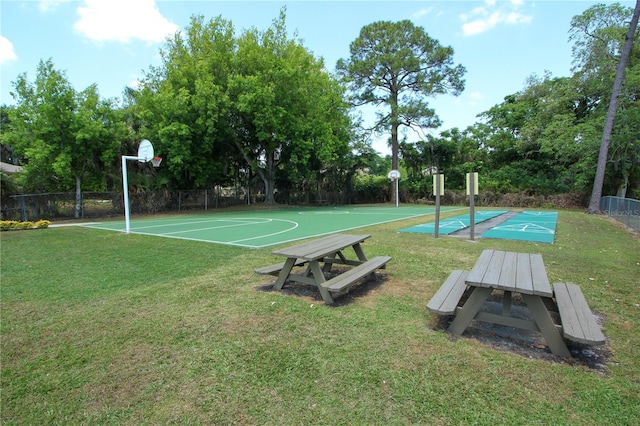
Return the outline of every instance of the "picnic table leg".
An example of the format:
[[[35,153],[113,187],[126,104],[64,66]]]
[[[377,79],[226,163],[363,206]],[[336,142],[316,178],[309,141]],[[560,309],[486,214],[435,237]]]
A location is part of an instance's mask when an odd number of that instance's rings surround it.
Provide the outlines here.
[[[323,273],[327,273],[331,270],[333,263],[331,260],[335,259],[336,255],[335,253],[330,256],[326,257],[326,259],[330,260],[329,262],[325,262],[322,268]]]
[[[507,316],[511,316],[512,297],[512,293],[509,291],[504,291],[503,300],[503,304],[502,315]]]
[[[326,281],[324,275],[323,271],[318,261],[312,261],[308,263],[313,275],[317,286],[324,302],[328,304],[333,304],[334,301],[330,293],[326,288],[322,286],[322,283]]]
[[[360,261],[365,262],[368,260],[360,244],[361,243],[358,243],[354,245],[353,248],[357,256]]]
[[[564,358],[569,358],[571,355],[559,331],[549,313],[541,297],[532,295],[522,294],[522,296],[526,303],[536,323],[547,343],[552,353]]]
[[[447,330],[452,334],[461,335],[476,316],[480,309],[492,292],[492,288],[480,287],[474,287],[471,294],[465,303],[457,312],[455,318]]]
[[[279,273],[278,278],[275,283],[273,289],[276,290],[281,290],[289,275],[295,263],[296,259],[294,258],[288,258],[285,262],[283,267]]]

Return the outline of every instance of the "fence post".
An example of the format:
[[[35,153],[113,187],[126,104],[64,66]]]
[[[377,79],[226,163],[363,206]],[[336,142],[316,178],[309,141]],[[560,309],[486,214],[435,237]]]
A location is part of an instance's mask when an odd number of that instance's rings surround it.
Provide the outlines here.
[[[25,196],[23,195],[20,196],[21,204],[21,210],[22,220],[26,222],[27,220],[28,222],[28,217],[26,207]]]

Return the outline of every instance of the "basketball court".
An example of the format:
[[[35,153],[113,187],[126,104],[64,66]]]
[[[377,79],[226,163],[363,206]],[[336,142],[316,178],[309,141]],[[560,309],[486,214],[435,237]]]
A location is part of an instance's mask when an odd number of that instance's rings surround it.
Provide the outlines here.
[[[308,238],[317,237],[339,232],[344,232],[364,227],[404,220],[424,216],[435,215],[435,206],[365,207],[348,207],[292,208],[276,210],[250,211],[177,216],[153,219],[135,218],[131,219],[129,232],[133,233],[199,241],[253,248],[261,248]],[[82,226],[121,232],[128,232],[125,221],[98,222],[90,223]],[[441,212],[464,209],[460,207],[441,208]]]

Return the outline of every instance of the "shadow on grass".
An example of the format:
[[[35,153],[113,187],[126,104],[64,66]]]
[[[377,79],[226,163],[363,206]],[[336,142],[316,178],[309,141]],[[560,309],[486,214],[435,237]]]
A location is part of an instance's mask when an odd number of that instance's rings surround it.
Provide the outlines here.
[[[450,340],[454,341],[458,339],[473,339],[496,350],[513,353],[527,358],[585,367],[592,371],[607,375],[609,374],[608,366],[616,363],[612,359],[613,355],[606,344],[593,346],[578,343],[566,340],[567,347],[571,353],[572,358],[563,358],[552,353],[540,333],[504,326],[474,320],[461,336],[449,335]],[[432,330],[446,332],[453,319],[453,315],[443,316],[434,315],[431,325]],[[527,310],[514,299],[513,314],[522,318],[530,318]],[[500,304],[494,302],[489,304],[488,310],[495,309],[500,309]],[[604,321],[604,317],[596,312],[596,319],[601,326]]]
[[[334,304],[325,306],[335,308],[348,305],[359,299],[364,298],[371,292],[377,289],[381,286],[388,280],[386,275],[377,271],[375,274],[376,279],[362,279],[350,288],[349,292],[334,299]],[[280,292],[281,294],[305,298],[314,303],[325,304],[316,286],[299,283],[286,282]],[[329,273],[325,273],[325,279],[328,280],[347,270],[347,268],[334,267]],[[255,287],[259,291],[273,291],[273,287],[276,279],[275,278],[268,283]]]

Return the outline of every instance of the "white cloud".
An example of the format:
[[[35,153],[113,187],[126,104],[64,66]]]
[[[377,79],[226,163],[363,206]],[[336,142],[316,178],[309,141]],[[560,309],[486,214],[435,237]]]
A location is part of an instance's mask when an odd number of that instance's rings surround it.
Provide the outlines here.
[[[38,9],[43,13],[45,13],[53,10],[57,8],[60,4],[69,2],[71,0],[39,0],[38,5]]]
[[[417,20],[418,19],[429,14],[433,9],[433,7],[429,7],[427,8],[423,8],[415,12],[411,15],[411,19]]]
[[[6,38],[0,35],[0,65],[13,61],[17,60],[17,56],[14,50],[13,44]]]
[[[151,42],[160,42],[177,31],[179,27],[161,15],[154,0],[85,0],[85,4],[77,9],[79,20],[74,24],[74,28],[80,33],[92,40],[100,42],[105,41],[129,42],[135,39]]]
[[[517,11],[523,4],[523,0],[513,0],[509,3],[499,3],[495,0],[485,0],[485,6],[476,7],[469,12],[460,15],[460,19],[464,22],[462,26],[463,35],[470,36],[476,35],[490,30],[501,24],[516,25],[521,25],[528,24],[533,20],[533,16],[523,14]]]

